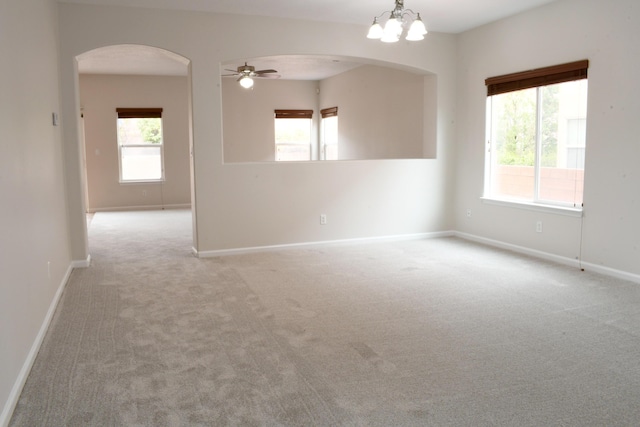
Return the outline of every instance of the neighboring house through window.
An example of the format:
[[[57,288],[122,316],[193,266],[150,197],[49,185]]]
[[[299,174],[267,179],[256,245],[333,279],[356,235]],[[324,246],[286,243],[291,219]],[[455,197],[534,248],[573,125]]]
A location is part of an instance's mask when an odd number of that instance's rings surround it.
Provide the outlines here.
[[[588,60],[571,63],[486,79],[488,92],[487,105],[487,146],[485,184],[485,198],[519,202],[580,208],[582,204],[584,177],[584,164],[586,143],[587,101],[587,78]]]
[[[124,183],[131,182],[162,181],[164,178],[163,155],[162,108],[117,108],[117,137],[119,156],[120,182]]]

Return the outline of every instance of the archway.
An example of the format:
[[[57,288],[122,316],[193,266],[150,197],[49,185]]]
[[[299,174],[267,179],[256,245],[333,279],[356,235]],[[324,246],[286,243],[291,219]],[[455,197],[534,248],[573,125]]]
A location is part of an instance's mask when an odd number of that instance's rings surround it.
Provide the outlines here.
[[[80,101],[80,146],[84,155],[81,159],[81,173],[85,191],[83,195],[86,213],[120,210],[140,210],[186,208],[191,210],[193,247],[197,247],[196,240],[195,193],[193,189],[193,179],[191,93],[190,59],[167,50],[145,45],[126,44],[101,47],[76,56],[77,65],[78,97]],[[131,147],[124,148],[118,137],[117,123],[122,121],[117,110],[123,108],[136,109],[153,107],[159,113],[163,138],[155,149],[161,175],[150,178],[132,179],[123,173],[123,165],[134,157],[125,155],[132,152]]]

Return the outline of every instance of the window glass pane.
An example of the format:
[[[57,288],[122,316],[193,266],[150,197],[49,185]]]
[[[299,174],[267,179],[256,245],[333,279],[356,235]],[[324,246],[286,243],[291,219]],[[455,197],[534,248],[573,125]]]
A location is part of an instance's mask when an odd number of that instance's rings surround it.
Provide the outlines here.
[[[277,118],[274,123],[275,127],[276,161],[282,161],[311,160],[311,119],[301,119]]]
[[[549,201],[580,205],[582,201],[582,194],[584,175],[584,153],[586,142],[586,100],[587,80],[580,80],[571,82],[541,87],[541,147],[542,152],[539,179],[539,193],[538,198],[543,201]]]
[[[310,148],[308,145],[294,144],[278,144],[276,147],[276,161],[303,161],[310,160]]]
[[[323,127],[322,132],[323,136],[324,156],[325,160],[338,160],[338,116],[330,116],[322,119],[322,125]]]
[[[162,173],[161,146],[153,146],[139,147],[121,147],[121,166],[122,180],[158,180],[162,178]]]
[[[162,125],[161,118],[126,118],[126,119],[117,119],[118,133],[118,141],[120,145],[162,144]]]
[[[491,193],[495,196],[530,200],[534,198],[535,180],[534,170],[536,149],[536,88],[507,93],[491,97],[492,111],[491,123],[492,135]]]

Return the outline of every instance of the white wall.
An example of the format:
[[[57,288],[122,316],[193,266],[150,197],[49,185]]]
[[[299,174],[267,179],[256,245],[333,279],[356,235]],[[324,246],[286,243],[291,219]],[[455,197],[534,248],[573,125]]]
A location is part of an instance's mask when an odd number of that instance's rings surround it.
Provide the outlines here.
[[[432,232],[450,229],[452,223],[448,209],[451,199],[455,98],[455,37],[434,33],[423,43],[401,42],[392,47],[365,38],[366,26],[318,23],[283,19],[130,8],[92,6],[62,3],[60,7],[61,63],[64,115],[74,122],[77,105],[74,62],[77,55],[98,47],[122,43],[145,44],[173,51],[191,60],[192,80],[194,158],[197,225],[196,249],[201,252],[269,245]],[[278,54],[312,54],[363,57],[428,71],[437,75],[438,88],[437,159],[297,163],[227,164],[223,163],[220,64],[233,59],[266,56]],[[65,140],[68,150],[70,207],[74,212],[80,208],[81,189],[77,182],[79,160],[74,161],[77,136],[70,133]],[[80,222],[72,219],[74,226],[72,239],[74,256],[84,258],[86,251]],[[319,226],[319,213],[328,214],[328,225]],[[294,33],[297,37],[281,37]]]
[[[425,85],[425,76],[385,67],[365,65],[320,81],[320,109],[338,106],[339,159],[386,159],[421,158],[430,157],[424,154],[435,152],[435,131],[426,143],[434,147],[425,149],[425,103],[434,99],[433,94],[426,94],[424,89],[436,90],[435,85]],[[427,83],[432,81],[426,78]]]
[[[188,82],[186,77],[172,76],[132,76],[80,75],[80,98],[84,119],[87,177],[88,211],[120,209],[183,207],[190,205],[188,93]],[[120,107],[132,108],[143,107],[163,107],[162,115],[164,154],[164,170],[165,180],[161,183],[135,183],[120,184],[116,126],[116,110]]]
[[[58,290],[70,271],[71,256],[69,243],[62,156],[61,126],[52,126],[52,112],[60,112],[58,77],[57,9],[54,1],[44,0],[26,1],[4,1],[0,3],[0,55],[3,59],[0,68],[0,215],[0,409],[0,425],[7,421],[28,370],[21,371],[34,355],[31,348],[40,336],[41,328],[47,317]]]
[[[640,272],[640,176],[638,169],[640,154],[640,112],[638,71],[640,64],[640,9],[637,0],[564,0],[464,33],[459,37],[458,54],[458,106],[457,179],[455,208],[456,228],[464,232],[545,252],[569,259],[581,257],[590,268],[619,270],[637,276]],[[489,77],[583,59],[590,60],[583,225],[582,219],[485,204],[480,201],[483,189],[485,104],[486,94],[484,79]],[[535,233],[536,220],[543,220],[543,233]],[[465,214],[467,209],[473,210],[470,219]]]

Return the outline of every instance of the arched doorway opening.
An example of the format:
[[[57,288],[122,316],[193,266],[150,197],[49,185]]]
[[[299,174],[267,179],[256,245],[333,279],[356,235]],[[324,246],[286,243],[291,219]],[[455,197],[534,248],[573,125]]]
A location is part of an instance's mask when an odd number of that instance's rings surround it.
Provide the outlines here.
[[[125,44],[102,47],[77,55],[77,76],[81,116],[80,121],[81,170],[84,190],[83,195],[85,209],[89,216],[98,212],[189,209],[191,213],[191,232],[193,247],[197,247],[196,240],[195,194],[193,190],[193,158],[190,60],[171,51],[144,45]],[[123,124],[130,129],[145,126],[140,135],[123,138],[132,133],[124,130]],[[144,135],[150,125],[156,136],[151,142]],[[153,171],[150,175],[137,173],[150,166]],[[150,119],[144,115],[151,111],[158,117]]]

